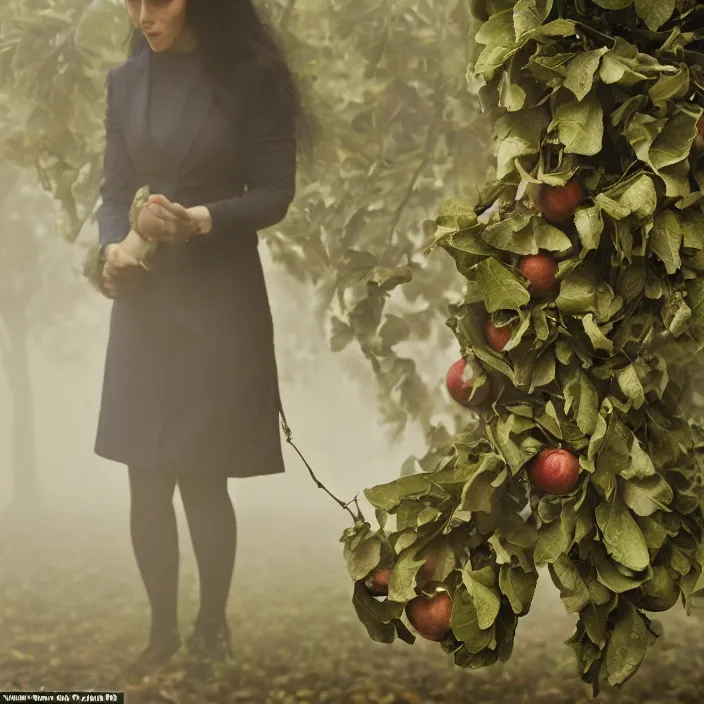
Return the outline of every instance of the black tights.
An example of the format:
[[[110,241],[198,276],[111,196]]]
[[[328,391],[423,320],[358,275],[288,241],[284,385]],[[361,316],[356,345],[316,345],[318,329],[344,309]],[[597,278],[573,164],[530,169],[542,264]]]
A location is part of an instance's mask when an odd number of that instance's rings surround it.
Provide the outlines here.
[[[236,524],[234,510],[228,493],[226,477],[190,476],[176,476],[168,472],[129,468],[131,500],[130,522],[132,542],[137,563],[147,592],[152,614],[152,638],[177,631],[177,604],[179,561],[178,535],[173,500],[174,489],[178,482],[198,567],[200,583],[200,608],[196,629],[205,624],[224,622],[226,605],[233,571],[236,548]]]

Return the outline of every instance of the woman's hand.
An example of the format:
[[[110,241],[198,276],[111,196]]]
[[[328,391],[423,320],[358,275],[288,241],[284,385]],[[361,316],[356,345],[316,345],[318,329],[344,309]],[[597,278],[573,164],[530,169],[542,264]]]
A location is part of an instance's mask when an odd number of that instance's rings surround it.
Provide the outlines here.
[[[117,244],[109,244],[105,250],[105,263],[102,273],[102,287],[106,296],[113,299],[133,289],[144,270],[138,261],[128,254]]]
[[[197,220],[190,215],[187,209],[179,204],[170,202],[164,195],[152,195],[140,214],[137,227],[141,236],[148,240],[170,244],[174,244],[186,241],[199,233]]]

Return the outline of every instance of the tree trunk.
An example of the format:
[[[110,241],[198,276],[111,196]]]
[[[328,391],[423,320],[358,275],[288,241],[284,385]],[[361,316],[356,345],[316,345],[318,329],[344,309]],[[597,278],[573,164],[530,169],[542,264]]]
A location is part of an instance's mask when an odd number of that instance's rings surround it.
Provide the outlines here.
[[[23,312],[14,312],[5,320],[8,337],[5,364],[10,392],[12,419],[11,442],[11,458],[14,488],[13,507],[25,509],[36,505],[40,498],[35,451],[35,413],[29,361],[28,336],[28,329]]]

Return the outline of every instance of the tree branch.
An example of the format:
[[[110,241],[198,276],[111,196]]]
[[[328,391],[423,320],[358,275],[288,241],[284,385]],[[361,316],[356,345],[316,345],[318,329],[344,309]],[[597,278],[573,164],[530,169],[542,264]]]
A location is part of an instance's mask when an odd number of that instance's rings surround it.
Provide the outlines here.
[[[346,503],[338,498],[317,478],[309,464],[292,440],[292,432],[287,422],[283,409],[280,406],[279,410],[281,421],[281,426],[284,432],[287,441],[294,449],[307,468],[310,475],[315,484],[332,498],[338,505],[349,513],[355,522],[360,521],[364,522],[365,519],[363,515],[356,496],[352,501]],[[349,508],[353,502],[357,509],[357,515]]]

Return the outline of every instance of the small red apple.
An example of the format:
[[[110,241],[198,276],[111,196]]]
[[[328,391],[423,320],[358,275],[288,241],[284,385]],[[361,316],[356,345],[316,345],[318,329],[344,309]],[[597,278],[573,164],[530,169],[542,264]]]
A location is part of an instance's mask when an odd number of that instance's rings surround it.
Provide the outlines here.
[[[473,380],[463,378],[466,368],[466,360],[462,357],[450,367],[446,376],[446,386],[452,398],[460,404],[468,408],[476,408],[482,405],[487,398],[489,391],[489,385],[485,383],[478,390],[474,397],[470,400],[470,395],[473,388]]]
[[[549,448],[542,451],[532,462],[529,468],[529,475],[532,483],[540,489],[550,494],[561,495],[569,493],[577,484],[579,476],[579,460],[567,450],[556,448]]]
[[[413,628],[425,639],[433,641],[442,641],[451,629],[452,599],[447,592],[443,591],[431,596],[420,595],[409,601],[406,607],[406,614]]]
[[[512,330],[510,325],[499,327],[496,326],[490,318],[488,318],[485,327],[485,337],[490,347],[497,352],[502,352],[512,336]]]
[[[704,117],[699,119],[697,126],[697,135],[695,139],[695,145],[698,150],[704,148]]]
[[[367,590],[374,596],[386,596],[388,593],[388,589],[391,573],[391,568],[382,568],[373,574],[371,583]]]
[[[537,294],[547,294],[553,292],[557,284],[556,276],[558,269],[558,265],[555,259],[551,255],[538,253],[537,255],[530,255],[522,257],[519,264],[519,270],[529,281],[531,290]]]
[[[584,190],[578,179],[572,177],[564,186],[556,187],[545,184],[541,185],[538,197],[538,207],[548,221],[554,223],[564,222],[573,216],[577,208],[584,199]]]

